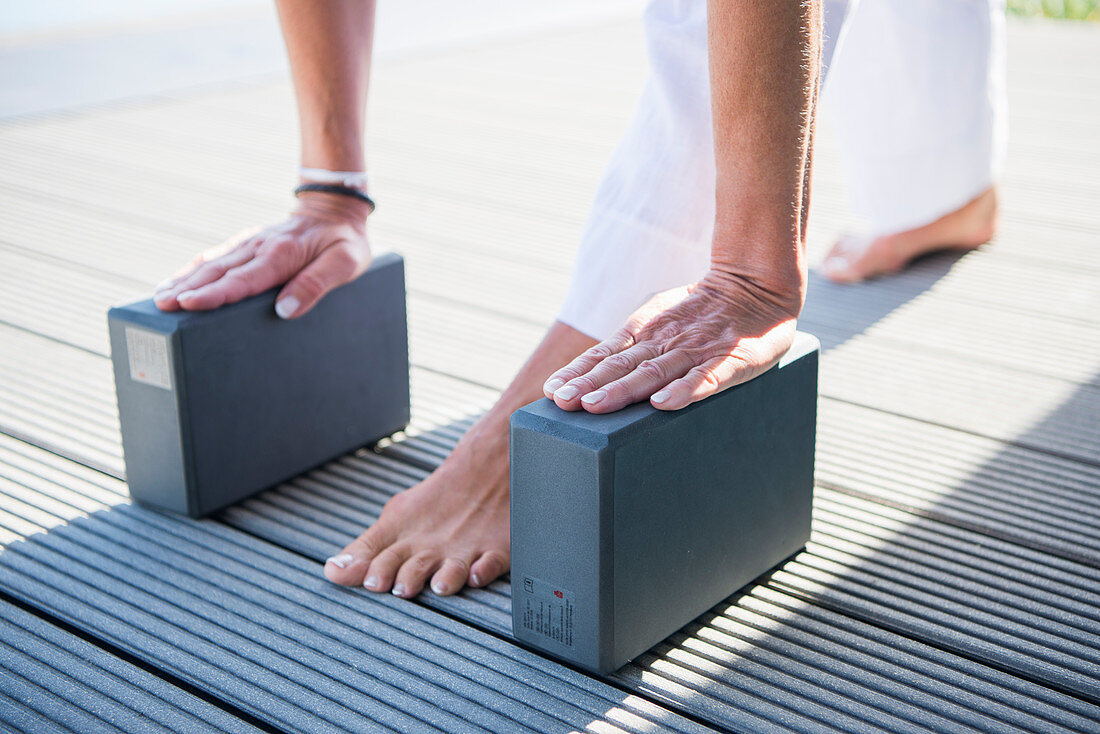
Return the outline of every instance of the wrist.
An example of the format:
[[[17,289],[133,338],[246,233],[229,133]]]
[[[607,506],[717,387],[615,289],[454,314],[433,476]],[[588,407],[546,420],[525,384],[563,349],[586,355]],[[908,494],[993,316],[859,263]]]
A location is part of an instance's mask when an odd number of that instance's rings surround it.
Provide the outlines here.
[[[297,205],[291,214],[330,222],[350,225],[360,232],[365,233],[367,219],[373,208],[370,204],[347,196],[321,192],[302,192],[297,199]]]
[[[806,289],[806,274],[797,270],[782,269],[734,267],[712,263],[711,267],[700,281],[696,284],[697,288],[709,291],[727,300],[743,302],[746,297],[761,306],[793,318],[797,318],[804,304]]]

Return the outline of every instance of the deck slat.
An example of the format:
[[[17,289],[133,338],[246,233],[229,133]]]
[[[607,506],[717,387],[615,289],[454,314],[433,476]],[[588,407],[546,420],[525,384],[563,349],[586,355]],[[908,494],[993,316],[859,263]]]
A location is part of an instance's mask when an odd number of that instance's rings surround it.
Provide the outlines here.
[[[110,729],[130,731],[199,731],[258,732],[255,727],[201,699],[9,603],[0,601],[0,695],[8,699],[9,710],[0,705],[0,721],[23,731],[46,731],[61,726],[76,732],[104,731]]]

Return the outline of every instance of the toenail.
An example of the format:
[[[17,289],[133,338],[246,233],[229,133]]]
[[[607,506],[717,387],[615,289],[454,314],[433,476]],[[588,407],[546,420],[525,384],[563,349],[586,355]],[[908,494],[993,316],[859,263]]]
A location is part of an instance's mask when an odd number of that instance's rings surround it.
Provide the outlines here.
[[[566,401],[573,399],[578,392],[577,386],[567,385],[555,391],[554,398]]]
[[[189,290],[181,293],[177,295],[177,301],[183,301],[192,299],[195,295],[195,290]]]
[[[364,582],[364,587],[370,589],[376,589],[379,585],[379,580],[377,576],[372,575],[366,578]]]
[[[658,404],[666,402],[669,398],[671,394],[669,390],[665,389],[654,394],[651,399],[653,402]]]
[[[326,563],[330,563],[342,569],[347,567],[353,561],[353,555],[346,553],[342,553],[327,559]]]
[[[606,391],[601,389],[592,392],[585,395],[581,398],[582,402],[590,405],[598,403],[604,399],[607,395]]]
[[[482,586],[482,581],[480,575],[476,574],[471,574],[471,581],[474,586]]]
[[[399,583],[394,585],[392,590],[392,594],[400,597],[405,595],[406,587],[402,584]]]
[[[433,581],[431,584],[431,588],[433,592],[439,595],[443,595],[447,592],[447,588],[444,584]]]
[[[553,393],[562,386],[564,385],[564,380],[557,378],[552,378],[545,383],[543,388],[545,392]]]
[[[848,264],[844,258],[838,257],[831,257],[824,262],[825,269],[830,270],[836,270],[845,268]]]

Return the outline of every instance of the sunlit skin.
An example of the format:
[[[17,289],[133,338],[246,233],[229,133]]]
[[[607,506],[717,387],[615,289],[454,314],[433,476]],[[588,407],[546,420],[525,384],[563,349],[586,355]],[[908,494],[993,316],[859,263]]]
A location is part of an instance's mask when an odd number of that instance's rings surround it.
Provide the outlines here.
[[[647,398],[657,409],[673,410],[752,377],[774,364],[791,344],[806,285],[805,234],[811,167],[811,142],[819,73],[820,9],[817,2],[711,0],[707,11],[716,163],[716,214],[710,271],[697,282],[660,294],[632,315],[622,330],[601,344],[565,324],[555,324],[495,406],[474,425],[445,462],[427,479],[390,500],[375,524],[325,564],[325,575],[334,582],[412,597],[429,584],[436,593],[451,595],[466,585],[483,586],[509,570],[507,418],[513,410],[545,393],[566,410],[609,411]],[[303,196],[299,208],[287,222],[234,241],[196,261],[155,295],[160,308],[209,309],[287,281],[277,301],[297,300],[291,317],[301,316],[325,293],[368,267],[369,251],[363,225],[367,212],[352,199],[321,194]],[[362,111],[366,96],[373,4],[354,0],[279,3],[279,13],[290,56],[303,131],[303,166],[340,170],[363,170]]]

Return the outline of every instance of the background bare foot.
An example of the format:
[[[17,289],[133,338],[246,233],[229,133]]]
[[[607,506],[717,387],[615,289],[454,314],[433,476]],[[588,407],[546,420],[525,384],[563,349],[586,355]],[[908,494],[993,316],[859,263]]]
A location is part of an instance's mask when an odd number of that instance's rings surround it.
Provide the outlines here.
[[[915,229],[874,238],[845,235],[838,240],[823,263],[822,273],[831,280],[840,283],[853,283],[877,276],[898,272],[915,258],[931,252],[948,249],[973,249],[989,241],[996,230],[998,198],[995,186],[990,188],[960,208],[929,224]]]

